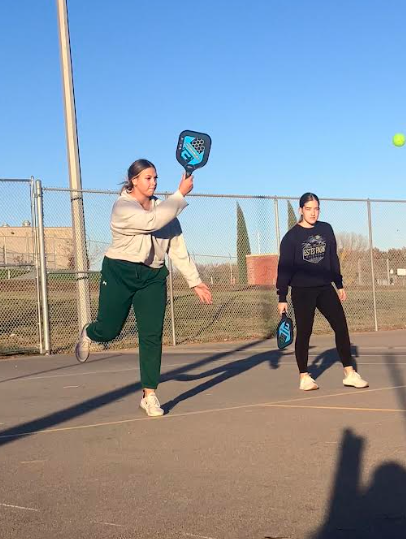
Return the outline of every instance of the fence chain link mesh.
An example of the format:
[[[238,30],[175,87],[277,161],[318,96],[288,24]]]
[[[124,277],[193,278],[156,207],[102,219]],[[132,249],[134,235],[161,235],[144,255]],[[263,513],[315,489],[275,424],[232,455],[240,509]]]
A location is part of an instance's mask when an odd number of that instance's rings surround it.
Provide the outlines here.
[[[376,287],[377,321],[379,329],[406,328],[406,243],[405,239],[406,225],[406,205],[399,202],[371,202],[371,214],[373,229],[373,239],[374,243],[373,258]]]
[[[286,232],[296,223],[298,199],[285,197],[214,195],[193,194],[188,197],[189,206],[179,217],[190,255],[195,262],[202,278],[213,289],[213,306],[201,305],[175,266],[172,273],[173,299],[168,285],[168,306],[164,328],[164,343],[172,345],[174,333],[177,345],[183,343],[265,338],[273,335],[278,321],[275,285],[279,243]],[[335,232],[343,276],[348,298],[344,305],[350,331],[373,331],[377,325],[379,329],[406,328],[406,254],[404,201],[380,201],[325,199],[321,201],[321,219],[330,222]],[[71,203],[71,193],[68,189],[44,188],[43,195],[49,314],[52,352],[72,352],[79,331],[77,274],[75,266]],[[3,301],[1,347],[12,350],[11,334],[22,335],[16,349],[24,342],[26,347],[38,349],[36,288],[33,276],[33,262],[21,269],[3,250],[1,281]],[[96,319],[102,258],[110,242],[110,213],[118,192],[83,190],[91,318]],[[132,312],[120,336],[111,343],[96,345],[94,349],[117,349],[137,346],[136,321]],[[13,208],[13,219],[8,218],[5,201],[1,220],[16,225],[30,218],[29,184],[17,186],[13,184],[13,189],[27,190],[18,197],[22,207]],[[313,330],[317,333],[331,332],[328,323],[318,313]],[[11,186],[0,182],[1,200],[6,201]],[[31,279],[15,279],[24,272],[32,275]],[[19,247],[18,256],[22,256],[31,249]],[[371,228],[369,224],[368,204],[370,209]],[[18,285],[26,280],[31,284]],[[160,199],[169,194],[161,193]]]
[[[31,180],[6,180],[0,179],[0,299],[1,303],[0,316],[0,355],[7,355],[19,353],[38,353],[41,349],[41,339],[39,321],[40,306],[39,297],[39,283],[37,269],[37,255],[35,231],[33,220],[34,215],[33,206],[33,184]]]

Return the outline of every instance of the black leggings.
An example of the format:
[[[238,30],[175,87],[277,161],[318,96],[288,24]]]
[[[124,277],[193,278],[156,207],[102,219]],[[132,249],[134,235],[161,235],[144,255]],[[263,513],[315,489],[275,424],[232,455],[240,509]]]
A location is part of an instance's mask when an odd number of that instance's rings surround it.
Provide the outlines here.
[[[348,328],[344,311],[339,298],[335,290],[332,285],[317,287],[292,287],[291,296],[295,315],[296,327],[296,333],[295,351],[297,363],[300,373],[307,373],[307,368],[310,336],[311,336],[316,308],[320,311],[327,320],[334,331],[337,351],[344,367],[352,366],[351,348]]]

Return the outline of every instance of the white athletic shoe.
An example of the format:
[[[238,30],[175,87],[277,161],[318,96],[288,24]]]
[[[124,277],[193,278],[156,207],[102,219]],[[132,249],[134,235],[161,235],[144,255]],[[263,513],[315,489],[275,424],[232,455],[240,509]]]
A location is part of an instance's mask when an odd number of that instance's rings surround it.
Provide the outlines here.
[[[319,387],[311,376],[309,374],[300,378],[300,389],[304,391],[308,391],[315,390],[319,389]]]
[[[344,386],[349,386],[357,388],[365,388],[369,386],[368,382],[362,379],[362,378],[356,371],[352,371],[344,378],[343,383]]]
[[[156,417],[164,415],[164,410],[160,407],[160,403],[155,393],[152,393],[147,396],[141,399],[140,406],[146,412],[148,416],[152,417]]]
[[[76,358],[78,362],[83,363],[87,360],[90,354],[90,348],[91,340],[87,334],[86,329],[89,324],[86,324],[83,328],[80,334],[79,339],[77,343],[75,348],[75,352]]]

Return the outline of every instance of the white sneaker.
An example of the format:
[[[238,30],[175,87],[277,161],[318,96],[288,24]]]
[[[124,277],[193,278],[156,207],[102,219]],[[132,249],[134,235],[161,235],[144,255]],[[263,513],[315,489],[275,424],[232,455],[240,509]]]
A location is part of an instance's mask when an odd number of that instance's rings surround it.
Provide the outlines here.
[[[160,403],[155,393],[152,393],[147,396],[141,399],[140,406],[146,412],[148,416],[152,417],[156,417],[164,415],[164,410],[160,407]]]
[[[300,378],[300,389],[304,391],[308,391],[315,390],[319,389],[319,387],[315,382],[313,378],[309,375]]]
[[[91,340],[87,334],[86,329],[89,324],[86,324],[83,328],[80,334],[79,339],[77,343],[75,348],[75,352],[76,358],[78,362],[83,363],[87,360],[90,354],[90,348]]]
[[[343,383],[344,386],[349,386],[357,388],[365,388],[369,386],[368,382],[362,379],[362,378],[356,371],[352,371],[344,378]]]

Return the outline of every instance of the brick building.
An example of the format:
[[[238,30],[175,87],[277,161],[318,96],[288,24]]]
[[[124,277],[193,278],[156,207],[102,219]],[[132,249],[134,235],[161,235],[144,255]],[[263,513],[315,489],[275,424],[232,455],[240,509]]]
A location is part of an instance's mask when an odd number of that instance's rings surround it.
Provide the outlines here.
[[[24,221],[21,226],[11,226],[6,223],[0,226],[0,265],[5,266],[20,266],[26,264],[33,264],[34,258],[34,253],[33,230],[29,221]],[[72,238],[72,227],[45,227],[44,231],[45,235],[45,246],[48,269],[69,269],[72,264],[72,249],[73,245]]]
[[[257,255],[246,255],[248,285],[258,285],[275,286],[277,277],[277,270],[279,258],[277,254],[261,254]]]

